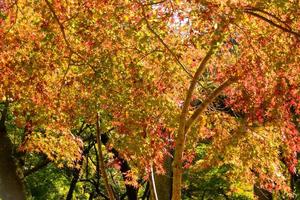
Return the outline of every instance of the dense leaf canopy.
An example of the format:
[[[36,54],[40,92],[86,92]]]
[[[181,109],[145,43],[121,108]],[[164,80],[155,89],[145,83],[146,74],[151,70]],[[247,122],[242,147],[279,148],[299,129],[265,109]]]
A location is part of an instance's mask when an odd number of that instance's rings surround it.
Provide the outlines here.
[[[190,178],[184,175],[192,173],[191,178],[201,176],[203,180],[214,180],[223,188],[222,193],[235,190],[242,183],[249,186],[257,184],[275,194],[293,196],[294,190],[289,181],[289,177],[297,173],[297,154],[300,150],[299,125],[300,105],[300,5],[298,0],[236,0],[222,1],[218,0],[154,1],[139,0],[135,1],[49,0],[2,0],[0,4],[0,103],[9,103],[9,118],[6,123],[11,138],[19,138],[15,144],[19,153],[31,158],[26,163],[33,163],[45,156],[47,161],[57,164],[50,167],[74,170],[90,169],[87,164],[98,157],[96,149],[90,150],[95,143],[96,115],[100,116],[101,131],[110,137],[105,143],[108,162],[107,169],[116,173],[120,169],[126,184],[140,187],[151,177],[151,173],[163,174],[173,170],[173,200],[181,199],[181,187],[187,192],[194,187],[191,183],[189,188],[185,184]],[[219,173],[231,184],[231,188],[223,185],[225,180],[221,178],[211,179],[204,178],[206,170],[213,170],[212,174]],[[166,167],[165,163],[168,158],[174,159],[173,169]],[[98,165],[88,175],[99,176]],[[125,161],[131,170],[122,171]],[[205,144],[204,154],[197,150]],[[226,170],[218,173],[225,166]]]

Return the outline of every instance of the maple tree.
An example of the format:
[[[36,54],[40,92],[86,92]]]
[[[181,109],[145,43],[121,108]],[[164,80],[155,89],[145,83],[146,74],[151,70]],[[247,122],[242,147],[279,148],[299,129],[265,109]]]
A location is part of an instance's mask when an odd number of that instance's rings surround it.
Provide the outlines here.
[[[0,95],[3,102],[8,102],[14,125],[18,128],[24,130],[18,150],[25,153],[42,153],[59,167],[74,167],[79,169],[73,173],[78,177],[83,166],[83,160],[90,150],[86,152],[83,133],[76,135],[73,130],[82,124],[87,124],[95,127],[96,114],[100,113],[102,131],[111,130],[110,141],[106,146],[107,152],[115,149],[114,167],[121,168],[118,159],[132,167],[122,171],[128,192],[131,185],[137,188],[141,186],[139,179],[151,180],[150,173],[162,174],[169,170],[164,165],[165,160],[171,157],[174,149],[172,199],[181,199],[182,177],[185,168],[199,169],[226,164],[232,165],[235,170],[229,176],[232,181],[238,177],[247,177],[239,180],[251,184],[258,182],[267,190],[291,192],[286,179],[287,168],[290,174],[296,174],[297,154],[299,150],[298,117],[300,110],[299,81],[300,25],[299,1],[253,1],[249,0],[239,1],[198,0],[192,1],[90,1],[77,1],[45,0],[36,2],[19,0],[15,1],[0,1],[0,60],[1,72]],[[194,149],[202,138],[211,140],[211,146],[205,159],[193,164],[195,153]],[[114,199],[105,171],[100,145],[98,146],[101,170],[110,199]],[[214,107],[214,103],[223,94],[224,107],[232,109],[236,116],[230,116]],[[190,105],[197,100],[200,102],[194,106]],[[68,196],[72,198],[71,189]]]
[[[280,49],[285,47],[288,49],[298,44],[299,34],[294,31],[292,27],[286,24],[289,28],[285,29],[278,25],[274,25],[274,22],[256,12],[260,12],[259,8],[253,8],[245,2],[244,5],[237,3],[229,4],[227,8],[222,3],[216,4],[211,9],[210,13],[216,12],[221,14],[218,26],[213,32],[212,42],[206,55],[202,60],[193,77],[182,108],[179,127],[176,140],[175,153],[173,164],[173,199],[181,199],[180,190],[182,177],[182,154],[184,150],[184,142],[188,131],[192,124],[204,111],[208,104],[212,103],[213,100],[232,83],[237,83],[228,89],[229,100],[228,104],[233,106],[238,110],[243,110],[248,121],[253,121],[259,123],[269,120],[283,120],[286,124],[282,131],[289,137],[288,148],[292,156],[298,151],[297,142],[299,139],[295,127],[289,123],[291,118],[290,111],[291,105],[290,100],[285,99],[292,93],[289,90],[293,88],[293,103],[296,104],[294,99],[299,99],[298,95],[297,86],[291,84],[283,90],[288,93],[277,95],[278,81],[285,72],[291,69],[297,69],[297,63],[293,62],[284,62],[289,58],[290,52],[282,53],[280,64],[284,66],[277,67],[279,61],[270,55],[270,50],[264,51],[263,47],[257,48],[255,52],[243,51],[242,42],[237,43],[236,39],[239,41],[243,39],[243,32],[241,33],[235,30],[235,34],[238,38],[230,38],[232,46],[238,46],[238,52],[233,53],[229,51],[225,59],[230,61],[224,61],[219,64],[222,59],[222,55],[226,54],[224,47],[228,49],[227,45],[221,45],[223,40],[222,35],[226,33],[226,29],[231,32],[230,28],[237,24],[238,27],[244,12],[252,16],[256,16],[265,23],[266,22],[287,33],[293,35],[293,37],[288,37],[286,42],[281,36],[279,41],[276,40],[276,45],[281,44]],[[189,118],[188,113],[189,106],[193,93],[201,74],[205,70],[205,66],[218,47],[221,51],[217,57],[218,61],[214,65],[211,70],[216,70],[215,79],[219,81],[225,79],[225,81],[211,93],[193,113]],[[267,55],[268,60],[264,69],[260,62],[263,62],[263,56],[258,54],[260,49]],[[279,117],[277,113],[276,119],[271,111],[279,109],[277,103],[284,107],[279,108],[280,112],[287,111]],[[290,169],[294,169],[296,159],[289,155],[288,160]],[[267,106],[268,99],[267,98],[269,92],[273,99],[273,105]],[[289,83],[295,80],[294,76],[289,75],[292,73],[287,72],[292,81],[287,76],[283,76]],[[273,27],[271,26],[262,26],[260,31]],[[277,7],[279,8],[289,9],[288,5]],[[292,3],[290,10],[294,10],[295,3]],[[259,36],[264,38],[268,38],[268,34]],[[273,84],[276,89],[272,89],[272,84],[271,80],[275,82]],[[277,39],[272,32],[272,40]],[[253,107],[245,102],[253,102]],[[246,48],[253,44],[247,42]],[[262,13],[269,15],[267,11],[263,10]],[[224,9],[228,10],[221,12],[217,9]],[[261,41],[251,39],[251,41],[258,41],[261,46]],[[255,21],[255,25],[258,26],[259,22]],[[296,49],[296,55],[300,54]],[[260,5],[263,9],[264,4]],[[248,26],[242,26],[242,29]],[[262,84],[259,88],[256,86]],[[259,62],[254,64],[253,61]],[[248,15],[244,18],[248,19]],[[275,97],[277,102],[275,103]]]

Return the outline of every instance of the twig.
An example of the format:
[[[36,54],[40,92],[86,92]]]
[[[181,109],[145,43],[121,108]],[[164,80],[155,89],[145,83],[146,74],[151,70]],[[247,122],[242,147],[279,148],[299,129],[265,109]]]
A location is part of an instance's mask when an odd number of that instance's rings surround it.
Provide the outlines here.
[[[144,6],[141,2],[140,5],[141,3],[143,17],[146,23],[147,27],[155,36],[160,42],[167,50],[175,60],[180,67],[192,78],[193,77],[192,75],[187,69],[184,65],[179,59],[178,57],[172,49],[171,51],[171,49],[163,40],[159,35],[159,34],[155,32],[155,31],[151,26],[147,18],[144,7],[145,5]]]

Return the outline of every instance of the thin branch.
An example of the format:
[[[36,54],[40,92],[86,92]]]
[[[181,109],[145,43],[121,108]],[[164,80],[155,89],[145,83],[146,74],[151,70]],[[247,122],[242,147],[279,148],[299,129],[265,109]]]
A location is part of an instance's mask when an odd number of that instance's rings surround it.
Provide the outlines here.
[[[146,6],[150,6],[160,4],[165,2],[168,0],[164,0],[156,2],[152,2],[145,4],[142,5]]]
[[[68,62],[67,68],[65,72],[61,81],[61,83],[58,93],[58,105],[60,105],[60,101],[61,95],[62,90],[65,84],[65,79],[71,67],[71,63],[69,62],[71,62],[72,52],[69,57]]]
[[[73,171],[73,177],[70,183],[69,191],[68,191],[67,195],[66,200],[72,200],[73,194],[75,190],[78,181],[79,181],[81,174],[80,176],[84,162],[84,156],[88,155],[90,151],[94,144],[93,140],[92,142],[88,143],[90,144],[85,148],[84,149],[81,158],[76,164],[78,165],[78,168],[75,168]],[[83,130],[82,127],[81,127],[79,131]]]
[[[58,24],[60,29],[63,36],[63,38],[64,40],[71,52],[73,52],[73,51],[69,42],[67,39],[64,26],[63,25],[60,21],[54,9],[51,4],[48,0],[45,0],[45,1],[47,5],[54,17]]]
[[[97,173],[96,172],[97,176],[99,175],[100,177],[100,172],[98,171],[99,167],[98,165],[99,163],[98,159],[98,155],[95,143],[94,146],[93,146],[95,150],[96,163],[92,158],[92,157],[89,156],[88,158],[90,159],[91,163],[95,166]]]
[[[7,28],[4,34],[5,37],[13,28],[17,22],[18,20],[18,14],[19,10],[21,13],[21,9],[20,11],[18,4],[18,1],[14,1],[16,2],[14,3],[7,8],[7,10],[13,8],[11,7],[16,6],[16,11],[15,15],[14,19],[15,18],[13,22],[12,23],[9,28]]]
[[[158,200],[158,197],[156,187],[155,181],[153,167],[151,163],[151,179],[154,196],[154,199],[157,200]]]
[[[67,38],[64,25],[60,21],[54,9],[49,1],[50,0],[45,0],[46,3],[53,16],[57,22],[59,26],[59,28],[62,34],[64,40],[67,46],[67,47],[71,53],[71,54],[75,54],[76,55],[81,59],[85,61],[86,59],[79,53],[74,50],[71,45],[68,39]],[[86,63],[92,70],[95,74],[97,72],[94,68],[93,66],[88,63]]]
[[[244,10],[244,12],[248,14],[256,17],[270,24],[271,25],[276,27],[285,32],[289,33],[293,35],[297,38],[300,39],[300,33],[294,31],[288,28],[286,28],[276,23],[271,20],[266,18],[267,17],[262,16],[257,13],[247,10]]]
[[[136,63],[138,63],[145,59],[147,57],[156,52],[163,52],[163,51],[158,49],[157,47],[156,49],[152,50],[149,52],[143,55],[138,59]]]
[[[23,175],[25,176],[23,177],[26,177],[34,173],[47,166],[51,161],[47,159],[44,160],[32,168],[28,170],[24,171]]]
[[[279,22],[286,26],[286,29],[287,27],[290,31],[291,29],[291,27],[285,22],[277,16],[274,14],[268,12],[264,10],[262,10],[258,8],[250,7],[251,8],[247,8],[244,10],[250,11],[259,12],[269,16],[270,17],[274,18],[275,19]]]
[[[175,60],[180,67],[191,77],[193,77],[192,75],[187,69],[184,65],[179,59],[178,57],[172,49],[171,51],[171,49],[163,40],[159,35],[159,34],[155,32],[155,31],[151,26],[147,18],[144,7],[145,5],[144,6],[141,2],[140,5],[141,3],[143,17],[146,23],[147,27],[150,31],[151,32],[152,32],[159,41],[167,50]]]

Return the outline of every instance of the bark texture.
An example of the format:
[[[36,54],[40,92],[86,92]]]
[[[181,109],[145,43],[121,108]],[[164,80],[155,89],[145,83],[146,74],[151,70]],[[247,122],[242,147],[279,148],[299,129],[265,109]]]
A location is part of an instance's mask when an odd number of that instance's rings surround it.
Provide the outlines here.
[[[6,103],[6,104],[3,110],[2,109],[0,124],[0,199],[5,200],[25,200],[25,195],[22,182],[21,181],[16,172],[16,166],[13,159],[12,154],[12,145],[10,140],[7,135],[6,127],[5,126],[5,122],[8,110],[8,103]]]

